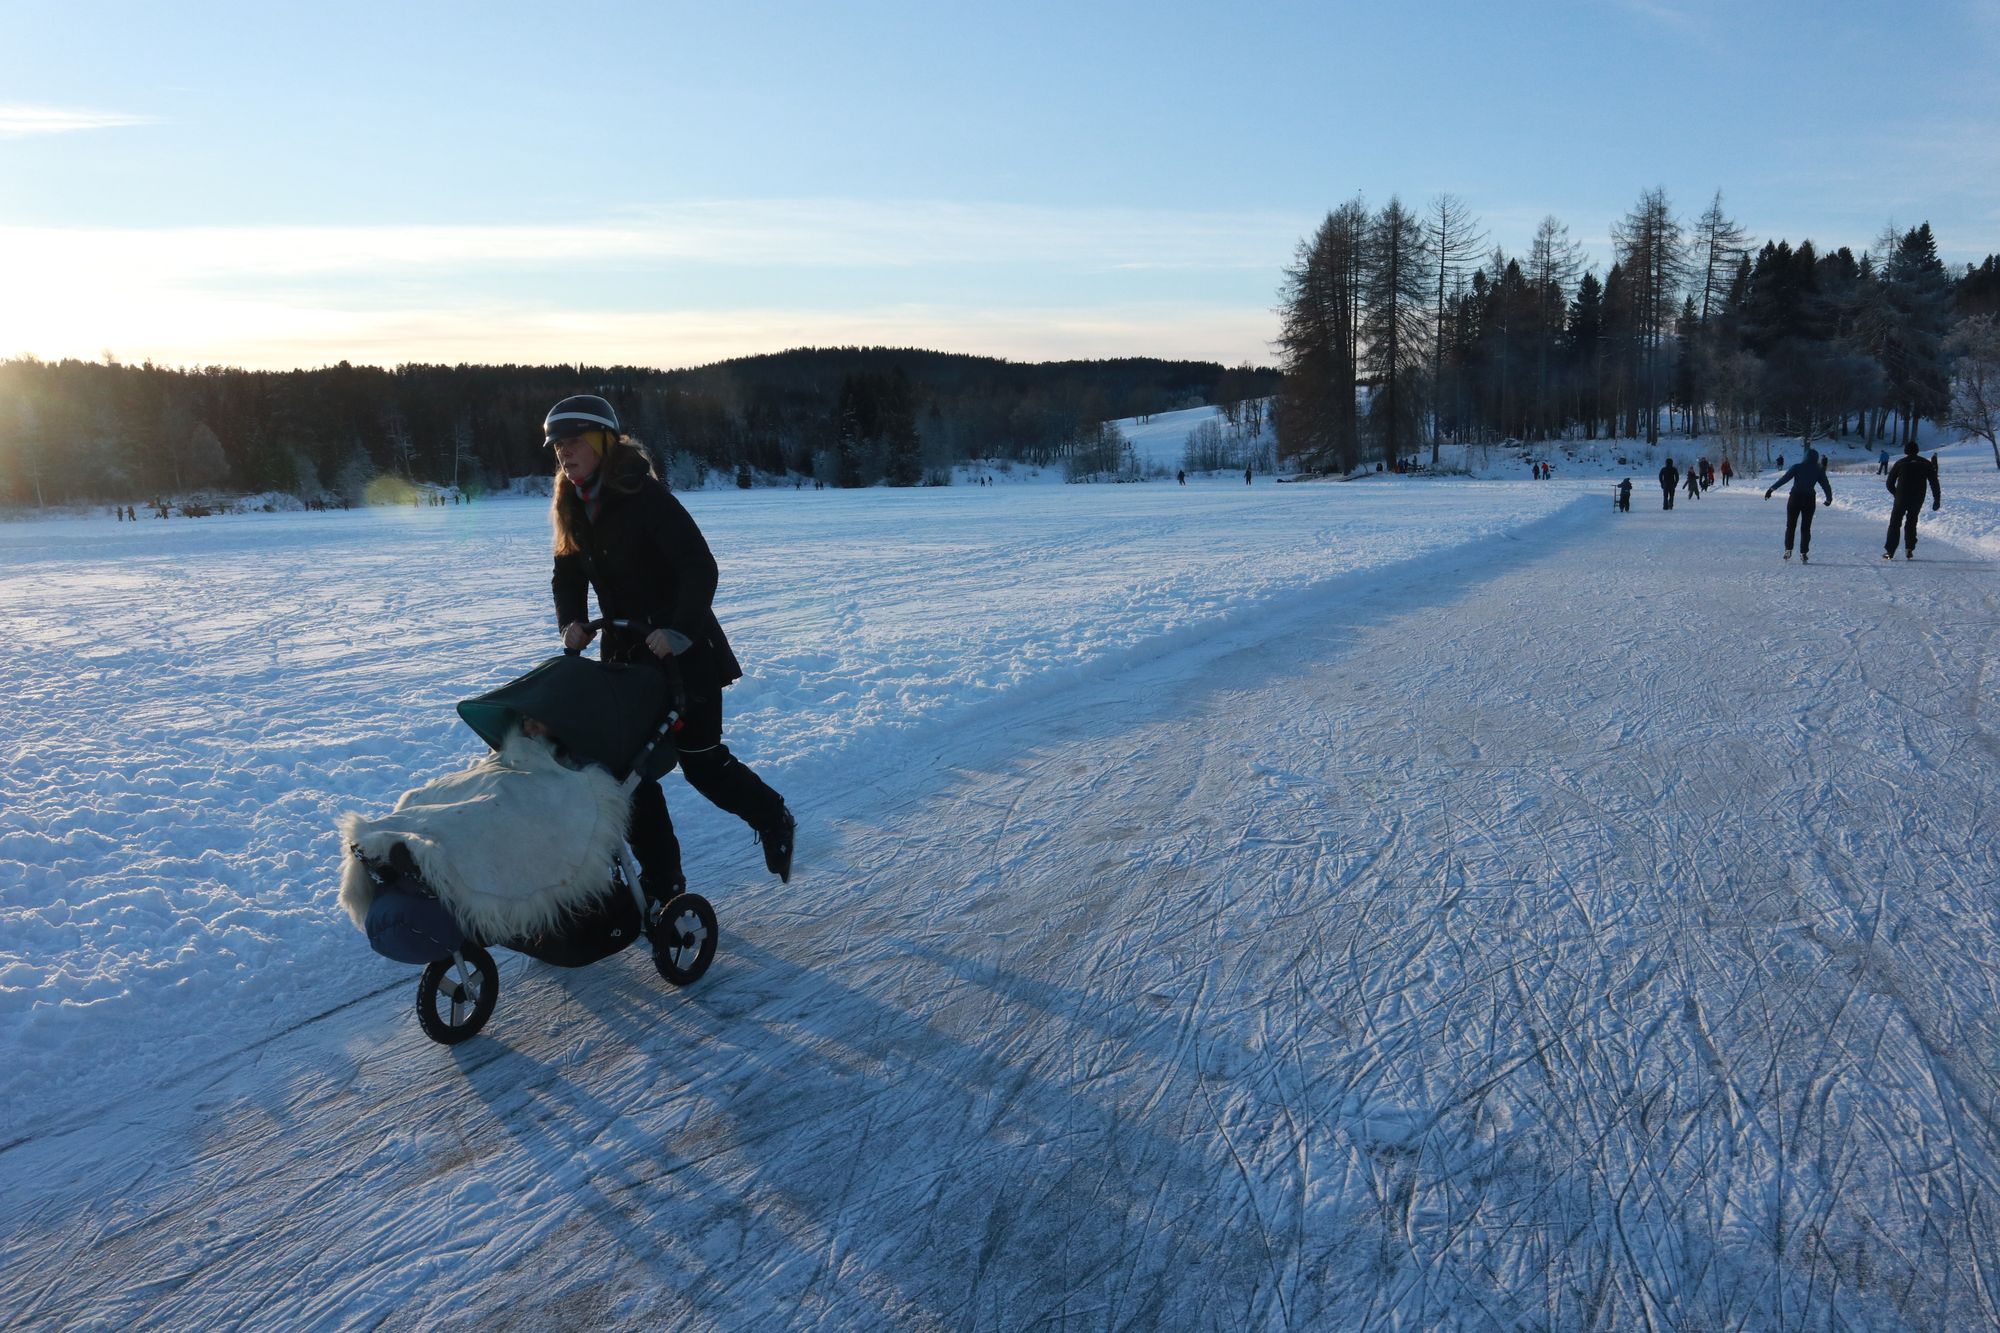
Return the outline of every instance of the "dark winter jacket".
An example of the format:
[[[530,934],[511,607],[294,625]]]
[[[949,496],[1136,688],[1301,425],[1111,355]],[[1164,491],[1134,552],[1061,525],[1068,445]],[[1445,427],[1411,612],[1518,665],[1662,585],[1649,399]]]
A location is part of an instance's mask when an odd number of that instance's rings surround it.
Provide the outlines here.
[[[1889,469],[1886,488],[1895,495],[1897,505],[1905,507],[1920,507],[1927,487],[1931,494],[1934,506],[1941,504],[1941,492],[1937,469],[1930,460],[1920,455],[1908,455],[1897,460]]]
[[[1812,450],[1808,450],[1804,458],[1797,464],[1787,470],[1766,492],[1767,497],[1778,488],[1784,486],[1788,481],[1792,483],[1791,495],[1812,501],[1815,486],[1823,489],[1829,504],[1833,498],[1822,457]]]
[[[1679,483],[1680,475],[1679,469],[1669,460],[1661,469],[1659,473],[1659,480],[1663,490],[1671,492],[1676,489]]]
[[[742,671],[711,608],[718,577],[715,559],[694,520],[651,471],[642,452],[628,445],[615,448],[602,466],[597,516],[589,517],[573,489],[559,481],[558,505],[570,505],[565,518],[581,550],[555,556],[552,583],[558,625],[565,626],[588,618],[587,590],[594,588],[603,617],[636,620],[645,627],[637,631],[606,630],[602,656],[608,661],[653,661],[643,642],[653,628],[667,629],[685,638],[692,645],[676,656],[689,695],[711,693],[741,677]]]

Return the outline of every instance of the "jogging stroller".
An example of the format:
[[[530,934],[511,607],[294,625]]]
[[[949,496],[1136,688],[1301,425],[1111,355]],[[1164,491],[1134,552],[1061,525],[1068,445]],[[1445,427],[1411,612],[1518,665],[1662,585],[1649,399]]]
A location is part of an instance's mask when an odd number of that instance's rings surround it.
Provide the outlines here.
[[[454,1045],[478,1033],[494,1011],[500,983],[491,948],[511,949],[560,967],[588,966],[646,937],[659,975],[677,987],[693,983],[707,971],[719,942],[716,915],[706,898],[671,887],[665,899],[650,896],[623,835],[632,792],[640,781],[662,777],[678,762],[672,738],[680,718],[680,690],[670,667],[602,663],[571,650],[488,694],[459,702],[456,712],[494,751],[466,770],[405,793],[390,815],[371,820],[350,813],[339,822],[346,850],[340,899],[377,954],[423,968],[416,1003],[419,1026],[436,1042]],[[626,622],[599,620],[593,629]]]

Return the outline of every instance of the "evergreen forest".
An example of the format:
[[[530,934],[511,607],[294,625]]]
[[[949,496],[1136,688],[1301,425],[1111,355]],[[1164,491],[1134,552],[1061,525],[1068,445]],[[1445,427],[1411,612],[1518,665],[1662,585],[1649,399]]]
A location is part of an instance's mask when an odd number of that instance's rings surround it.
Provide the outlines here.
[[[1720,437],[1718,452],[1749,462],[1775,439],[1856,439],[1870,446],[1901,446],[1925,419],[1964,430],[1995,446],[1996,384],[2000,384],[2000,257],[1949,270],[1928,224],[1884,231],[1865,252],[1753,237],[1725,212],[1720,192],[1698,218],[1678,218],[1662,190],[1649,190],[1612,226],[1613,260],[1603,275],[1587,266],[1565,223],[1544,217],[1524,254],[1486,247],[1483,229],[1460,199],[1446,194],[1418,212],[1395,198],[1373,211],[1357,198],[1333,210],[1299,248],[1281,291],[1283,390],[1273,415],[1281,458],[1304,471],[1346,471],[1370,461],[1419,461],[1443,445],[1625,438],[1655,445],[1663,434]]]
[[[553,471],[539,429],[548,406],[574,392],[601,393],[677,486],[701,485],[716,473],[738,484],[914,485],[947,481],[952,464],[974,458],[1050,466],[1099,445],[1104,421],[1211,403],[1264,399],[1277,392],[1276,370],[1139,358],[1030,364],[929,350],[858,348],[799,349],[683,370],[578,366],[468,365],[338,366],[277,372],[23,358],[0,362],[0,504],[29,507],[94,502],[139,502],[196,491],[289,492],[311,503],[359,503],[381,479],[481,493]]]

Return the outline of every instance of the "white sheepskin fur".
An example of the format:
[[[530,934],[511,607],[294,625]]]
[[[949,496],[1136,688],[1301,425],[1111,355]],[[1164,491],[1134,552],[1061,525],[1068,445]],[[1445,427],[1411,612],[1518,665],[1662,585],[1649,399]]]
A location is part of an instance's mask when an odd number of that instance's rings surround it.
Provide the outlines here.
[[[358,927],[364,927],[374,884],[354,853],[355,847],[372,860],[386,861],[393,844],[404,843],[424,878],[465,930],[486,942],[500,942],[557,928],[567,916],[606,891],[611,867],[626,837],[630,798],[625,786],[600,767],[570,768],[558,760],[550,743],[515,731],[500,750],[465,769],[404,793],[391,813],[373,820],[350,812],[337,822],[344,846],[340,901]]]

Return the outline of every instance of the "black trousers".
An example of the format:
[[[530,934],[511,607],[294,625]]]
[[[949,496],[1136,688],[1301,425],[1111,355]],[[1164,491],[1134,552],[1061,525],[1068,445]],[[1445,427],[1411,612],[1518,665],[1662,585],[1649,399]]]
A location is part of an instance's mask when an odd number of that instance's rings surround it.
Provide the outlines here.
[[[780,822],[785,806],[781,796],[731,753],[722,740],[722,705],[720,694],[690,697],[677,738],[680,768],[690,784],[714,805],[741,818],[754,830],[766,830]],[[645,876],[656,884],[685,883],[679,847],[660,783],[642,781],[633,794],[629,835],[631,848]]]
[[[1809,553],[1812,523],[1816,508],[1816,499],[1809,494],[1793,494],[1788,500],[1786,514],[1785,551],[1793,550],[1795,527],[1797,532],[1799,552],[1803,555]]]
[[[1663,509],[1670,510],[1674,507],[1675,489],[1673,486],[1663,486]]]
[[[1905,551],[1913,551],[1917,541],[1917,525],[1923,505],[1921,498],[1915,504],[1906,504],[1899,500],[1894,503],[1888,527],[1885,551],[1893,552],[1897,544],[1898,528],[1902,529]]]

